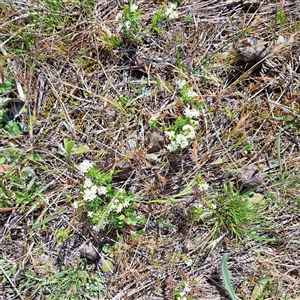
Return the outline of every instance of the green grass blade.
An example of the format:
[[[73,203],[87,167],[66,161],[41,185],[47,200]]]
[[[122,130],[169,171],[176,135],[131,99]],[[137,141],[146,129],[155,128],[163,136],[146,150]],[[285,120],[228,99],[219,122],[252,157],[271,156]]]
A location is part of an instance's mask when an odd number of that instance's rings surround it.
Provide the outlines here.
[[[61,214],[64,210],[65,209],[62,209],[60,210],[47,218],[40,222],[32,225],[32,229],[35,229],[43,225],[44,225],[54,219],[57,215]]]
[[[229,257],[229,255],[228,253],[223,255],[221,263],[221,271],[222,275],[225,285],[226,288],[232,300],[236,300],[237,299],[234,292],[233,288],[231,284],[229,275],[227,261]]]

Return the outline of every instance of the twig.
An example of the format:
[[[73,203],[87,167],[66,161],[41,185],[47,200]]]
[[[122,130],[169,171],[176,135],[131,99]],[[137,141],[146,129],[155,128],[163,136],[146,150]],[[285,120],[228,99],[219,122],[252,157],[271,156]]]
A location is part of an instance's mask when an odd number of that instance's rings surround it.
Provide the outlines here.
[[[14,290],[20,298],[20,299],[24,300],[24,299],[14,284],[11,280],[6,272],[2,267],[0,264],[0,268],[2,272],[13,288]]]

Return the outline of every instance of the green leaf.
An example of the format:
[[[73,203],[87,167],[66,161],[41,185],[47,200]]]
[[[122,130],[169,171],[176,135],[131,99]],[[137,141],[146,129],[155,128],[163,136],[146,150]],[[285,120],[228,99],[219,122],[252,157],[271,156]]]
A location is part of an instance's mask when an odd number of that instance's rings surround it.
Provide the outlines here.
[[[101,266],[101,268],[104,273],[108,273],[108,272],[112,271],[113,265],[111,261],[109,260],[104,260]]]
[[[71,152],[75,144],[75,142],[73,141],[69,141],[66,139],[64,139],[64,144],[65,150],[68,156],[71,156]]]
[[[0,83],[0,97],[4,97],[5,95],[5,93],[9,92],[13,87],[14,83],[12,79],[9,79],[4,82],[5,83]]]
[[[15,136],[22,134],[24,131],[24,127],[21,123],[14,121],[10,121],[4,126],[4,130],[6,130],[10,135]]]
[[[78,147],[72,151],[72,154],[81,154],[87,152],[89,149],[90,148],[86,145],[82,145]]]
[[[127,209],[125,213],[127,217],[126,222],[129,225],[135,226],[137,223],[136,216],[135,218],[135,213],[133,209]]]
[[[232,286],[230,280],[228,269],[227,261],[230,255],[227,253],[223,255],[221,263],[221,270],[222,276],[224,280],[225,286],[232,300],[236,300],[236,297]]]

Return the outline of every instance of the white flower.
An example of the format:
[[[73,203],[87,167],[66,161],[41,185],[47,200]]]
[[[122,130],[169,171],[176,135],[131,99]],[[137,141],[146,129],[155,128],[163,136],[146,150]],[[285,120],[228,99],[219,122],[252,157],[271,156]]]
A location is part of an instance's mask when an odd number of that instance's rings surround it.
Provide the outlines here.
[[[78,202],[75,202],[72,204],[75,209],[79,208],[78,207]]]
[[[112,199],[111,203],[110,204],[110,210],[114,210],[117,204],[118,204],[118,200],[116,199]]]
[[[203,192],[208,190],[209,186],[207,183],[202,183],[202,184],[198,186],[198,189]]]
[[[93,163],[89,162],[91,161],[85,160],[83,162],[79,164],[78,168],[81,173],[83,174],[87,172],[87,171],[93,167]]]
[[[175,136],[175,132],[173,131],[165,131],[165,135],[170,139],[173,139]]]
[[[184,261],[187,266],[191,266],[193,264],[193,260],[191,259],[187,259]]]
[[[130,20],[129,22],[128,20],[124,22],[124,27],[128,29],[132,26],[131,25]]]
[[[136,4],[132,4],[130,7],[130,11],[133,12],[137,11],[138,10],[138,6]]]
[[[195,125],[195,126],[199,124],[199,121],[197,120],[192,120],[191,118],[190,123],[194,125]]]
[[[84,182],[84,189],[88,189],[89,188],[93,185],[91,179],[90,178],[86,178]]]
[[[115,22],[119,22],[119,20],[123,17],[123,13],[121,12],[119,12],[115,17]]]
[[[120,203],[119,199],[115,198],[113,201],[112,205],[110,207],[110,211],[114,211],[118,213],[120,213],[122,211],[123,207],[122,203]]]
[[[195,130],[193,130],[189,132],[186,136],[188,139],[194,139],[196,135],[196,134]]]
[[[177,144],[175,143],[177,142],[172,141],[171,144],[167,145],[167,147],[166,147],[169,151],[173,152],[177,150],[178,148]]]
[[[189,109],[191,108],[186,108],[184,112],[185,116],[186,116],[190,118],[196,118],[200,116],[200,112],[196,109],[195,108]]]
[[[175,10],[177,6],[175,5],[177,4],[171,3],[169,7],[171,10]]]
[[[98,194],[101,195],[105,195],[107,192],[107,188],[105,186],[102,186],[98,187]]]
[[[187,138],[188,139],[194,139],[196,134],[193,126],[192,126],[188,124],[187,124],[183,126],[182,129],[183,130],[185,135]]]
[[[88,216],[88,217],[92,218],[93,217],[93,213],[90,211],[89,210],[87,214]]]
[[[277,44],[282,44],[287,40],[282,36],[281,35],[278,37]]]
[[[212,204],[211,207],[211,208],[215,210],[217,207],[217,205],[216,204]]]
[[[171,20],[178,18],[178,13],[173,10],[169,8],[168,7],[165,11],[165,14],[168,19]]]
[[[179,79],[175,81],[177,86],[178,86],[179,89],[182,89],[186,84],[186,80],[182,79]]]
[[[200,209],[203,208],[203,204],[199,202],[195,203],[194,203],[193,207],[200,208]]]
[[[121,212],[123,208],[122,204],[120,204],[116,206],[115,209],[116,212],[119,213]]]
[[[187,294],[188,293],[192,290],[191,289],[187,284],[184,288],[183,292]]]
[[[188,124],[185,125],[181,128],[185,131],[186,130],[190,131],[194,130],[194,127],[192,125]]]
[[[176,141],[177,145],[179,145],[182,149],[187,147],[189,144],[189,143],[186,136],[182,134],[178,134],[176,137]]]
[[[93,185],[88,189],[87,188],[84,192],[84,197],[82,198],[86,201],[90,201],[94,200],[97,196],[97,190],[98,190],[97,186]]]
[[[197,93],[191,90],[190,89],[187,93],[187,96],[191,98],[197,97],[199,95]]]
[[[188,124],[187,124],[183,126],[182,129],[184,131],[194,131],[194,127]]]
[[[100,230],[99,226],[98,225],[94,225],[92,228],[95,232],[99,232]]]

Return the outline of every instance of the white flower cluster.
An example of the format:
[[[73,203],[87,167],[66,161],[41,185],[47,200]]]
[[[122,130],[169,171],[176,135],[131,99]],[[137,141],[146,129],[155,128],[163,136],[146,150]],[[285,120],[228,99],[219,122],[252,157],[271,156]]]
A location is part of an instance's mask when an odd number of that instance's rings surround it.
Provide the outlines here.
[[[167,149],[172,152],[173,152],[179,149],[183,149],[187,147],[190,143],[191,140],[195,138],[196,134],[194,126],[197,124],[197,121],[192,119],[199,117],[200,114],[199,111],[193,108],[191,109],[187,108],[184,112],[185,116],[191,119],[189,120],[190,124],[186,124],[181,128],[181,132],[176,134],[174,131],[165,131],[165,135],[171,140],[171,144],[167,145]]]
[[[102,186],[98,187],[92,183],[91,179],[87,178],[86,177],[84,184],[84,193],[83,197],[84,201],[91,201],[98,197],[97,196],[106,194],[107,190],[105,186]]]
[[[124,22],[124,27],[128,29],[131,27],[131,22],[127,20],[127,21]]]
[[[115,17],[115,22],[118,23],[123,17],[123,12],[119,12]],[[129,9],[131,13],[132,12],[136,12],[138,10],[138,6],[135,4],[131,4]],[[130,28],[131,24],[130,21],[126,21],[125,20],[124,25],[126,28]]]
[[[183,96],[192,100],[194,98],[199,96],[196,92],[186,86],[187,83],[185,79],[179,79],[175,81],[175,82],[179,90],[181,90],[181,96]]]
[[[194,127],[191,125],[187,124],[183,126],[182,129],[184,133],[184,136],[188,139],[194,139],[196,134],[195,131]]]
[[[118,23],[120,19],[124,18],[123,17],[123,13],[121,12],[119,12],[115,17],[115,22]]]
[[[130,7],[130,11],[132,12],[136,12],[138,10],[138,6],[136,4],[132,4]]]
[[[119,192],[113,200],[112,200],[113,202],[110,207],[110,211],[115,211],[116,213],[120,213],[123,209],[129,207],[131,200],[130,202],[130,198],[125,198],[125,200],[123,196],[125,192],[126,191],[120,190]]]
[[[187,97],[192,98],[198,97],[198,94],[192,90],[191,91],[190,88],[186,94]]]
[[[80,173],[85,174],[90,169],[93,167],[93,163],[89,162],[91,161],[85,160],[81,163],[80,163],[78,167],[77,167],[80,172]]]
[[[200,112],[198,110],[194,108],[190,109],[191,108],[187,107],[184,112],[185,116],[191,118],[191,119],[194,118],[198,118],[200,116]]]
[[[90,201],[94,200],[97,196],[101,195],[105,195],[107,193],[107,189],[104,185],[99,187],[93,184],[91,179],[86,177],[83,186],[84,190],[84,194],[83,197],[84,201]],[[87,160],[85,160],[77,166],[78,170],[83,174],[87,173],[92,167],[93,169],[93,163]],[[74,201],[73,206],[74,208],[78,208],[78,203]]]
[[[207,183],[203,183],[198,186],[199,191],[204,192],[208,190],[209,186]]]
[[[184,125],[182,128],[183,133],[180,133],[176,135],[174,131],[169,131],[165,132],[166,135],[171,138],[171,142],[167,147],[168,150],[172,152],[177,150],[178,149],[183,149],[187,147],[192,139],[194,138],[196,134],[193,126],[186,124],[188,125]]]
[[[176,4],[172,3],[165,11],[165,13],[164,11],[165,15],[168,19],[168,20],[172,20],[178,18],[178,13],[174,10],[176,10]]]
[[[184,79],[178,79],[175,81],[178,88],[181,89],[186,85],[186,80]]]
[[[185,284],[183,291],[180,292],[180,296],[176,298],[182,300],[186,300],[187,298],[186,296],[191,290],[190,286],[186,283]]]

